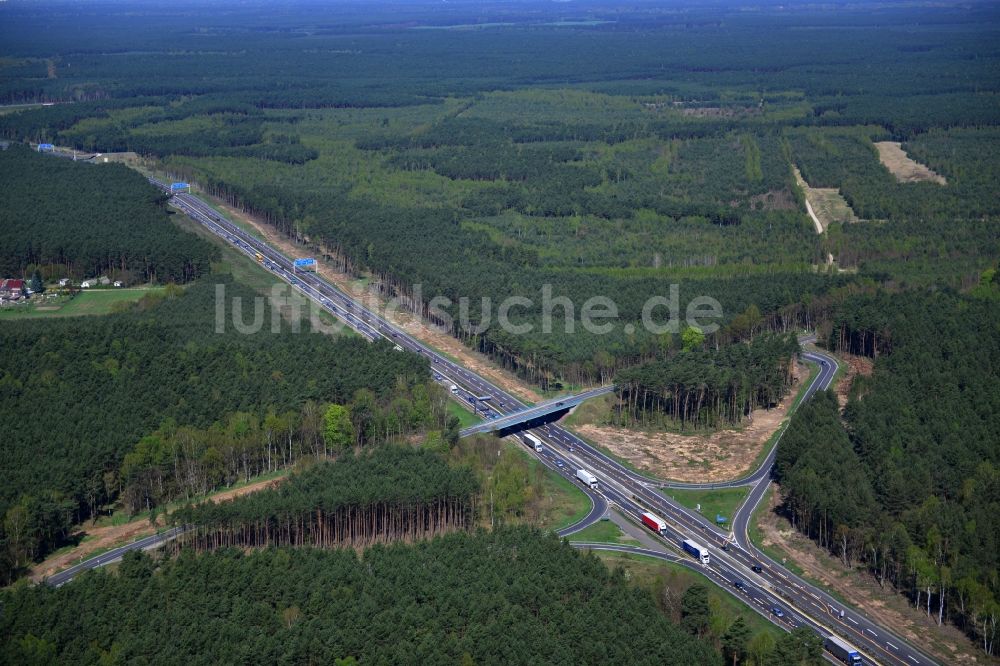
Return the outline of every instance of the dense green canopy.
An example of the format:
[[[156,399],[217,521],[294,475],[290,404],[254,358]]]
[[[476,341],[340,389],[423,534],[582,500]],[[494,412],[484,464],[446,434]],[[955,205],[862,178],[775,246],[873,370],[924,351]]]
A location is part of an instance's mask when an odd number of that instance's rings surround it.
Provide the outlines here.
[[[206,242],[172,224],[165,209],[165,197],[137,172],[119,164],[88,165],[38,154],[20,145],[0,152],[0,230],[0,276],[21,277],[31,268],[41,268],[46,278],[72,277],[78,280],[106,275],[132,282],[186,282],[208,271],[210,262],[218,256],[218,251]]]
[[[0,615],[0,663],[21,664],[46,656],[64,663],[173,663],[200,664],[273,663],[333,663],[334,659],[352,657],[364,663],[439,664],[475,663],[484,664],[722,664],[708,643],[687,635],[660,614],[648,594],[628,586],[622,573],[611,573],[595,557],[581,554],[567,544],[532,529],[504,529],[490,533],[454,534],[413,545],[376,546],[359,555],[354,550],[269,549],[247,554],[233,550],[196,555],[187,550],[177,559],[154,564],[147,555],[129,555],[117,575],[98,571],[61,588],[27,587],[0,594],[4,614]]]

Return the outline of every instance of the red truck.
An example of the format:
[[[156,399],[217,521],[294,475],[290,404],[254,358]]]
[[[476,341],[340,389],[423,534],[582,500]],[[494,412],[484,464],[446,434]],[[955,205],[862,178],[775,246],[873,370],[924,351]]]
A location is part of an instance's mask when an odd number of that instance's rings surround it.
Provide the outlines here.
[[[645,512],[640,516],[644,525],[645,525],[662,536],[666,536],[667,523],[663,519],[649,512]]]

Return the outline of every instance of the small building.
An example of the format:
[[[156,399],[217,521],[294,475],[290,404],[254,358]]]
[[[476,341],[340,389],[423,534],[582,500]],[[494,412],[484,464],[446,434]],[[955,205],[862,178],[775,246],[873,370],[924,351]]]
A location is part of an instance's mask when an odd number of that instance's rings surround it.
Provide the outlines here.
[[[24,280],[20,279],[4,279],[0,284],[0,298],[8,300],[18,300],[25,295]]]
[[[69,278],[63,278],[58,281],[59,286],[64,287],[66,287],[69,283]]]
[[[124,286],[123,282],[119,280],[115,280],[117,281],[114,281],[113,286],[119,288]]]
[[[81,284],[81,288],[86,289],[91,287],[94,286],[95,281],[91,280],[84,280]]]
[[[50,152],[54,150],[54,145],[50,143],[39,143],[37,147],[38,152]]]

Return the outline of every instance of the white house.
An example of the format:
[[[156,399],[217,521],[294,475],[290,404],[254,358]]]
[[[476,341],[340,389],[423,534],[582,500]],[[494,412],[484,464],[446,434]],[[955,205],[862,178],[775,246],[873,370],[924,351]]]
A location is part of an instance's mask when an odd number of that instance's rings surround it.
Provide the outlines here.
[[[63,278],[58,281],[59,286],[63,287],[67,286],[69,282],[69,278]]]
[[[85,289],[94,286],[94,282],[90,280],[84,280],[81,284],[81,288]]]
[[[118,280],[115,280],[113,284],[114,287],[122,287],[124,286],[122,281]]]

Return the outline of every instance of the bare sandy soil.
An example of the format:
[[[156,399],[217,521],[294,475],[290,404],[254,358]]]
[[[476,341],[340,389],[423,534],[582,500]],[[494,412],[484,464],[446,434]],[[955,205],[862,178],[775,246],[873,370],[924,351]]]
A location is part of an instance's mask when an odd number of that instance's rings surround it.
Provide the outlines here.
[[[754,410],[749,422],[739,429],[726,429],[705,434],[684,435],[658,431],[646,431],[593,424],[576,425],[573,429],[645,473],[661,478],[685,482],[718,482],[736,479],[748,473],[768,440],[780,426],[794,401],[798,389],[794,389],[777,407],[769,410]],[[794,374],[799,382],[808,377],[808,370],[797,364]]]
[[[789,522],[773,512],[780,502],[779,493],[774,492],[767,512],[763,512],[759,523],[764,547],[777,546],[792,561],[802,569],[807,577],[821,583],[838,594],[851,605],[862,610],[868,617],[885,626],[891,627],[900,636],[937,658],[941,663],[958,664],[971,664],[984,662],[961,632],[955,628],[947,625],[940,627],[923,612],[910,606],[906,599],[889,586],[882,589],[868,573],[847,568],[840,560],[830,555],[794,529]]]
[[[387,302],[370,291],[361,287],[359,281],[344,273],[335,270],[320,260],[318,272],[322,277],[363,302],[369,308],[376,309],[396,325],[404,329],[408,334],[457,360],[464,366],[524,401],[537,402],[543,399],[542,395],[512,374],[499,369],[487,358],[470,350],[454,337],[446,333],[436,330],[412,314],[401,310],[392,311],[386,308]],[[253,227],[269,244],[292,256],[299,254],[303,249],[261,220],[215,200],[216,204],[234,218]]]
[[[866,357],[843,354],[838,354],[837,357],[840,362],[846,365],[846,371],[834,388],[836,394],[841,408],[842,409],[846,406],[850,389],[854,381],[857,376],[871,376],[874,370],[874,362],[870,359]]]
[[[31,569],[30,578],[37,582],[82,560],[99,551],[115,547],[154,533],[158,528],[165,526],[165,519],[161,514],[158,518],[156,527],[145,520],[139,520],[120,525],[100,527],[93,527],[86,525],[77,526],[74,535],[82,538],[85,534],[90,538],[73,549],[53,555]],[[282,478],[265,480],[238,488],[224,491],[211,495],[208,499],[217,502],[228,500],[262,490],[276,487],[284,479]]]
[[[821,233],[833,222],[842,222],[851,223],[858,222],[859,219],[843,197],[838,188],[813,188],[803,178],[797,167],[794,167],[794,174],[798,185],[803,191],[809,206],[810,216],[818,227],[817,232]]]
[[[873,143],[878,151],[880,161],[899,181],[904,183],[926,181],[944,185],[948,184],[946,179],[926,166],[911,159],[902,148],[899,142],[884,141]]]

